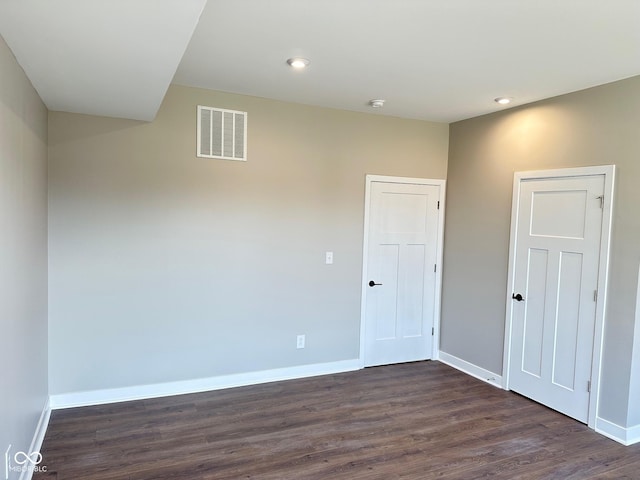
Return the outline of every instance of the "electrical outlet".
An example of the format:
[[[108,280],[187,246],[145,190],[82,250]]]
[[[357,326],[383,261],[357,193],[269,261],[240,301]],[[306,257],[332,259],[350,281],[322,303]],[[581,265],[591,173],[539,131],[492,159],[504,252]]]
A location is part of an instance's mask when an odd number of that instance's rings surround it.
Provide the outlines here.
[[[301,349],[305,348],[305,341],[306,339],[304,334],[297,336],[297,343],[296,347],[297,349]]]

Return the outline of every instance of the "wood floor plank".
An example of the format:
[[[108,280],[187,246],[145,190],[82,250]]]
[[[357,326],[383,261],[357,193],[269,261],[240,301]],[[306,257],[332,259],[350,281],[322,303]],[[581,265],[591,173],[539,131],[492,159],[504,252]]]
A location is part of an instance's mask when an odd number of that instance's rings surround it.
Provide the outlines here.
[[[348,373],[194,394],[99,406],[53,411],[42,450],[47,472],[34,475],[34,479],[150,480],[177,479],[212,480],[251,479],[269,480],[450,479],[541,479],[640,478],[640,445],[624,447],[596,433],[577,422],[511,392],[502,391],[437,362],[422,362],[371,368]]]

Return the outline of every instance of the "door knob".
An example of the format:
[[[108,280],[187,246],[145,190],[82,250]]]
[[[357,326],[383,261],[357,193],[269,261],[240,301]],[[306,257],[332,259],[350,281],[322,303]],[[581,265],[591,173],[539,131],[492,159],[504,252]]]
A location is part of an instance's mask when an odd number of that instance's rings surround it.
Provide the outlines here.
[[[373,287],[377,285],[383,285],[380,283],[376,283],[372,280],[367,284],[371,287]]]
[[[524,297],[519,293],[517,294],[512,294],[512,299],[513,299],[519,302],[524,301]]]

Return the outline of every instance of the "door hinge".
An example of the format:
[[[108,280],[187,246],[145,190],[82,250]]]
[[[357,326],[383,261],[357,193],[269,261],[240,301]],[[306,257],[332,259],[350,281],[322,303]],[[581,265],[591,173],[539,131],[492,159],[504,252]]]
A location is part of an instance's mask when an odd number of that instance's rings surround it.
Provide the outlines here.
[[[603,209],[604,205],[604,196],[602,195],[595,198],[600,200],[600,208]]]
[[[439,211],[440,207],[440,201],[437,201],[437,208]]]
[[[437,264],[434,264],[434,274],[437,270]]]
[[[591,380],[587,381],[587,392],[590,393],[591,391],[591,381],[589,381]]]
[[[434,327],[432,327],[432,332],[431,330],[432,337],[434,334]]]
[[[594,290],[593,297],[593,301],[596,302],[597,302],[598,294],[597,290]]]

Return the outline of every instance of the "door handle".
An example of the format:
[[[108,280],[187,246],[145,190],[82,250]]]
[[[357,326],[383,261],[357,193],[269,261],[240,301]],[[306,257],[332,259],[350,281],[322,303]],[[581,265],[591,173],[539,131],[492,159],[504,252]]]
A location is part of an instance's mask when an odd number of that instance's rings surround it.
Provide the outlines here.
[[[520,302],[525,300],[523,296],[519,293],[517,294],[512,294],[512,299],[516,300],[516,301]]]
[[[372,279],[368,284],[371,288],[372,287],[379,285],[381,286],[383,284],[379,283],[375,283]]]

